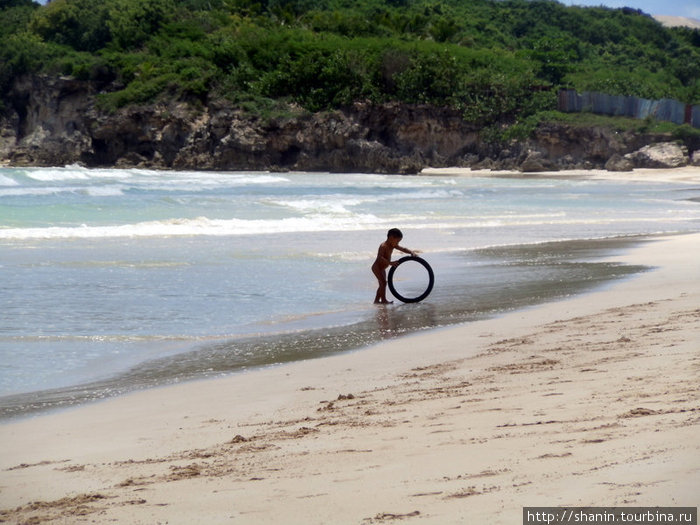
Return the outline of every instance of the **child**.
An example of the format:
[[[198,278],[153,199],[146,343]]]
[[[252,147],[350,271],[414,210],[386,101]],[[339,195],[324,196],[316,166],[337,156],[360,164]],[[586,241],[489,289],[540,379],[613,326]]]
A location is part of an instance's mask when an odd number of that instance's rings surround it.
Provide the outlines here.
[[[387,240],[379,246],[377,257],[372,266],[372,270],[378,281],[378,287],[374,302],[376,304],[390,304],[393,302],[386,300],[386,288],[387,284],[386,273],[386,268],[390,266],[397,266],[397,261],[391,262],[392,251],[396,249],[402,252],[412,255],[416,255],[416,253],[408,249],[399,246],[399,242],[403,239],[403,233],[398,228],[391,228],[387,234]]]

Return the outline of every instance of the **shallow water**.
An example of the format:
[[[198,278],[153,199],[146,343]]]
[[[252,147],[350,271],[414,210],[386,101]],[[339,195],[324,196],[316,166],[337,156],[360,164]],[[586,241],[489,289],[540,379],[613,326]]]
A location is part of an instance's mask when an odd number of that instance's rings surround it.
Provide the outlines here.
[[[50,169],[0,169],[0,415],[5,416],[106,397],[138,388],[345,351],[415,330],[467,321],[578,292],[639,270],[601,260],[647,234],[698,231],[700,221],[696,186],[682,184],[550,179],[512,179],[311,174],[175,172],[54,168]],[[437,275],[434,291],[423,304],[376,307],[370,304],[377,284],[368,269],[388,227],[402,227],[405,247],[421,249]]]

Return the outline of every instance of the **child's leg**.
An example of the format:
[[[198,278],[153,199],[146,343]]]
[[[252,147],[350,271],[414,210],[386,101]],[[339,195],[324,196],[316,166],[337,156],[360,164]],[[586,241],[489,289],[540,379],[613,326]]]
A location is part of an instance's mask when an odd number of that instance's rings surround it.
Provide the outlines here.
[[[372,265],[372,270],[374,274],[378,281],[378,288],[375,297],[374,303],[388,303],[386,296],[386,288],[387,284],[386,275],[386,270],[381,268],[376,265]]]
[[[378,286],[374,301],[374,303],[379,303],[386,300],[385,297],[385,289],[386,283],[385,272],[375,263],[371,268],[373,273],[377,279],[378,283]]]

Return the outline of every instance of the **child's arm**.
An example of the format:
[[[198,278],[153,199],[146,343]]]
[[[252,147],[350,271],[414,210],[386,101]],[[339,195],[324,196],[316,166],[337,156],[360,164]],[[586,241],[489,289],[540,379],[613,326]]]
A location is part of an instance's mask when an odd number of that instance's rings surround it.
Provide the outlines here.
[[[398,245],[397,244],[396,249],[404,253],[411,254],[409,255],[416,256],[418,252],[414,251],[411,250]]]

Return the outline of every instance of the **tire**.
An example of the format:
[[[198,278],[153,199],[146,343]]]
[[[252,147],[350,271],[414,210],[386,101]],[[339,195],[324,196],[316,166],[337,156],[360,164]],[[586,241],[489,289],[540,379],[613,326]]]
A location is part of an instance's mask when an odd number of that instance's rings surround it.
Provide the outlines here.
[[[404,303],[416,303],[422,301],[431,293],[434,283],[434,274],[432,269],[428,263],[423,258],[416,256],[405,256],[398,260],[398,264],[390,268],[388,275],[388,286],[393,296]],[[394,286],[393,279],[396,268],[409,261],[417,262],[422,265],[428,272],[429,281],[425,290],[419,295],[415,297],[405,297],[398,293]]]

